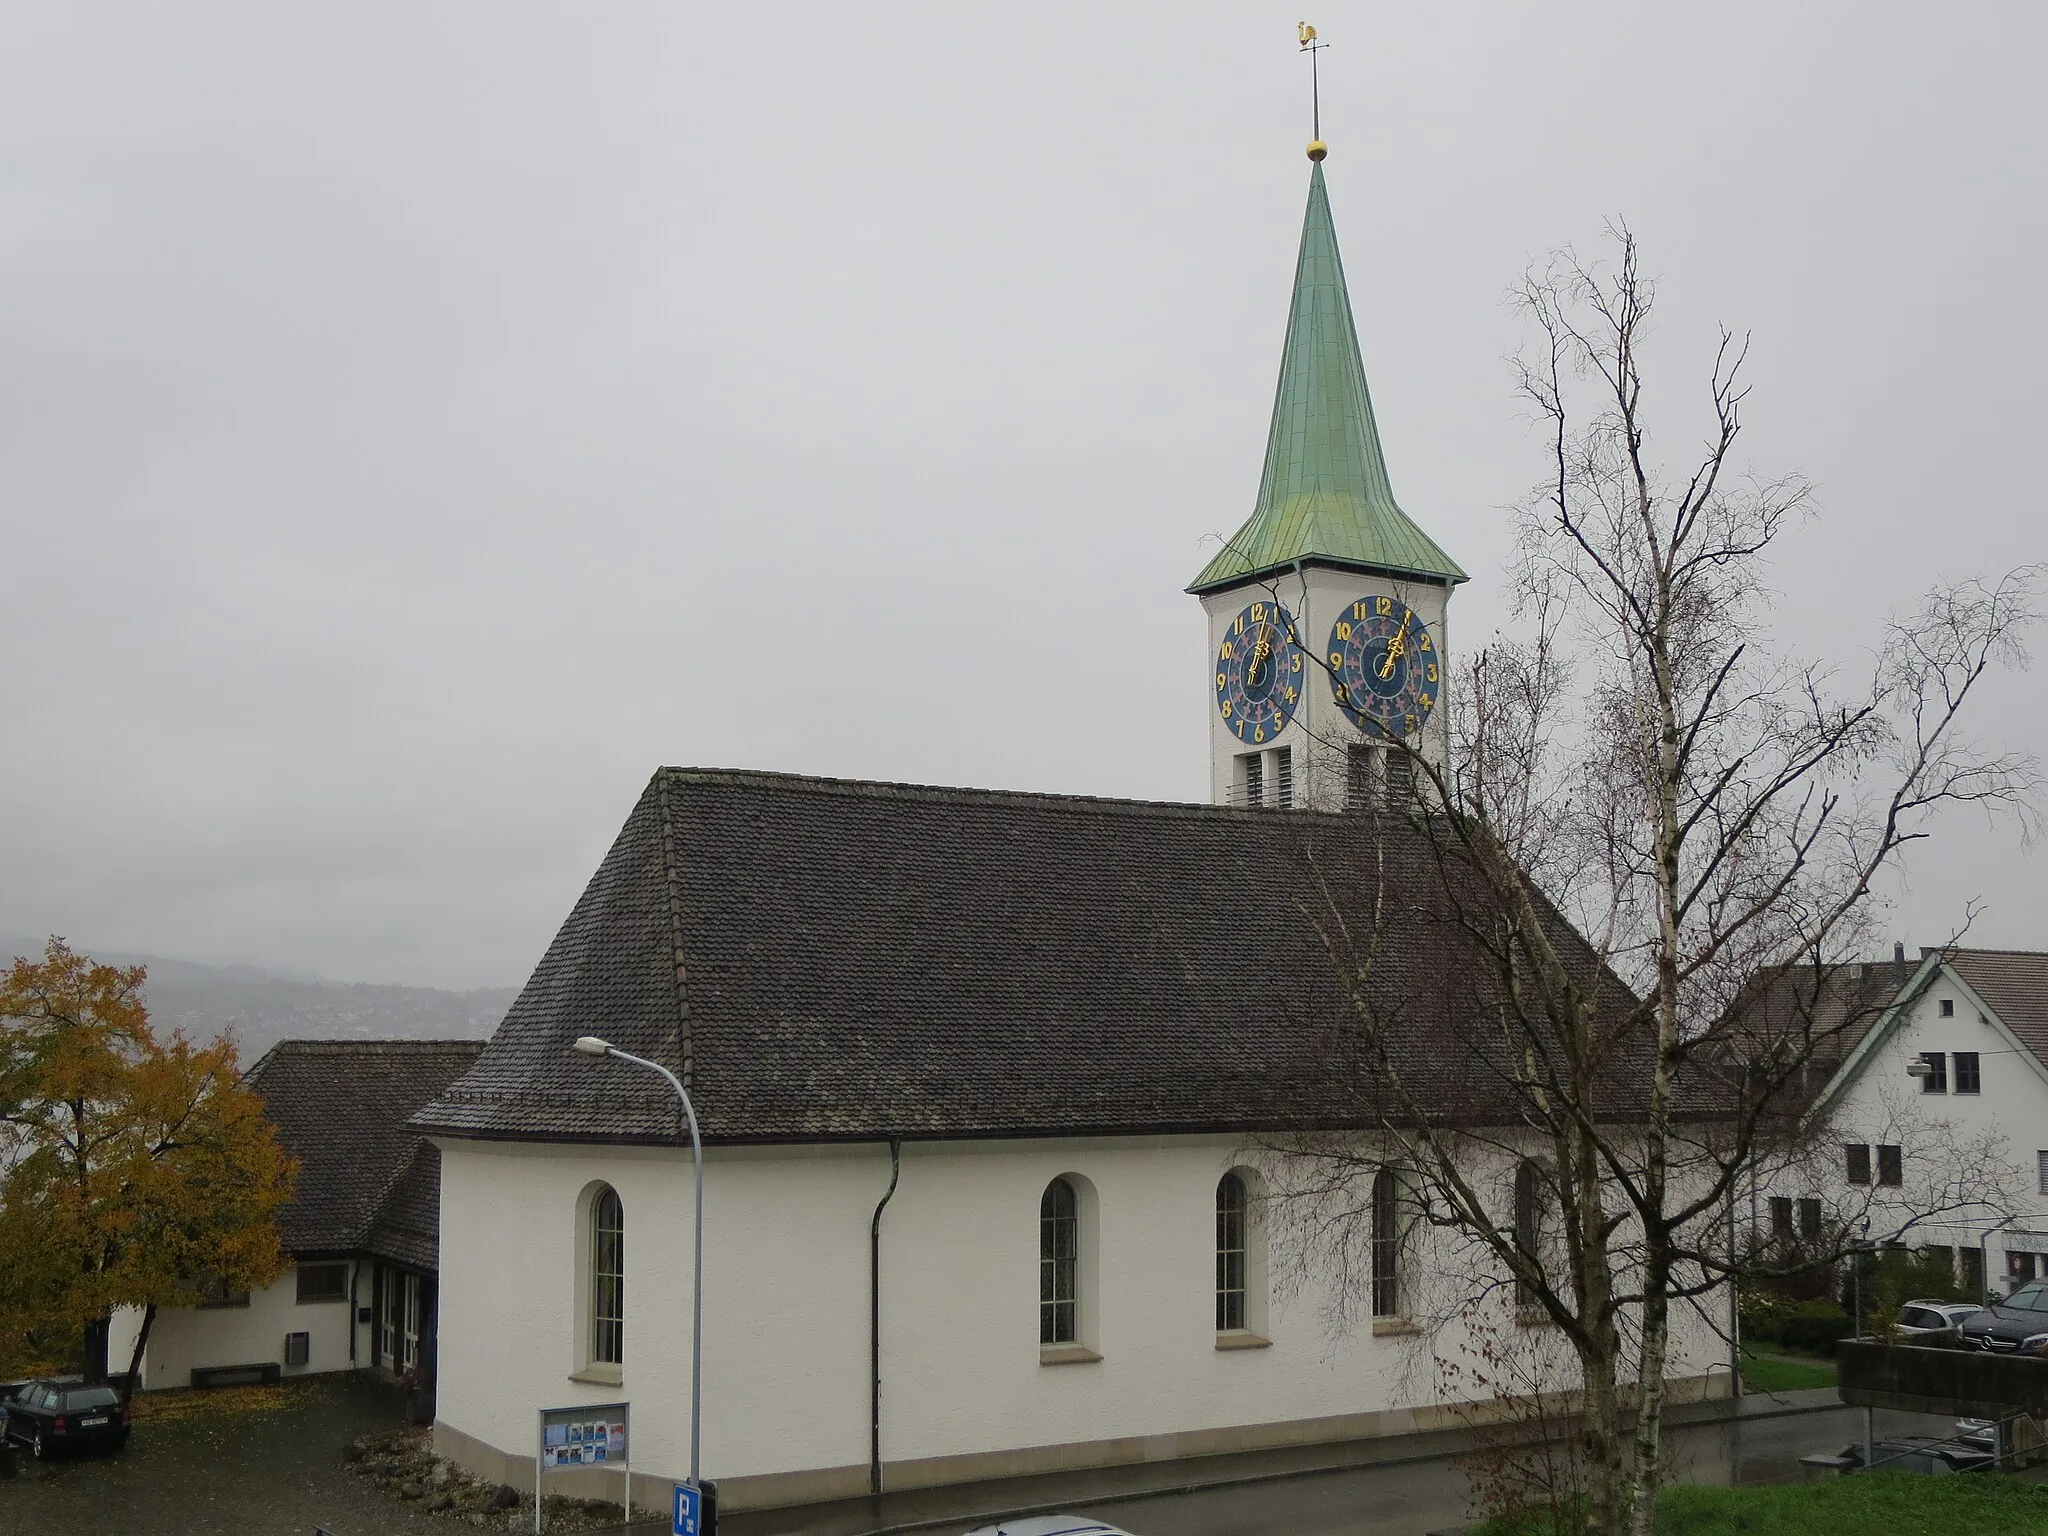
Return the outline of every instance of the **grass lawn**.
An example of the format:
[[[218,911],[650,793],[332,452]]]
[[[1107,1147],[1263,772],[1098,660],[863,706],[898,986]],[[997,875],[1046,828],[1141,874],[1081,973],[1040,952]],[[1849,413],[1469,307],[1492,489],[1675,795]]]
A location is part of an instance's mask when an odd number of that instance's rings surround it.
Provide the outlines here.
[[[1836,1386],[1838,1378],[1835,1362],[1810,1355],[1755,1350],[1745,1347],[1742,1358],[1742,1373],[1745,1387],[1753,1391],[1771,1393]]]
[[[1901,1536],[2048,1536],[2048,1490],[2033,1482],[1996,1474],[1936,1476],[1880,1472],[1833,1478],[1813,1483],[1732,1488],[1685,1484],[1667,1487],[1660,1496],[1656,1536]],[[1478,1536],[1553,1536],[1546,1519],[1538,1523],[1492,1522],[1477,1527]]]

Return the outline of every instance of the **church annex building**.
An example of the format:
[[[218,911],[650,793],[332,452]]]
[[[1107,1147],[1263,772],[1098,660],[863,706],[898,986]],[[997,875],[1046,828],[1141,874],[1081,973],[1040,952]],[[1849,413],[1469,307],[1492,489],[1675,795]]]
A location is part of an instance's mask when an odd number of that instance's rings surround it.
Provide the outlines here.
[[[691,1157],[675,1099],[655,1076],[571,1049],[591,1033],[671,1068],[691,1090],[706,1142],[702,1464],[728,1509],[801,1503],[893,1488],[1398,1433],[1466,1412],[1429,1357],[1469,1343],[1456,1329],[1421,1329],[1409,1303],[1429,1249],[1389,1236],[1370,1296],[1345,1328],[1317,1277],[1284,1276],[1260,1216],[1257,1140],[1265,1132],[1357,1124],[1358,1091],[1317,1032],[1330,960],[1292,902],[1269,899],[1273,878],[1347,801],[1395,798],[1400,760],[1376,745],[1397,734],[1441,759],[1448,603],[1465,574],[1395,503],[1377,437],[1318,155],[1314,168],[1267,455],[1253,515],[1194,582],[1215,663],[1211,805],[1158,804],[692,769],[658,770],[492,1041],[411,1123],[440,1148],[437,1450],[483,1474],[530,1488],[538,1408],[631,1402],[636,1506],[686,1473],[690,1432]],[[1413,992],[1419,1021],[1467,962],[1445,927],[1396,920],[1375,984]],[[1417,1029],[1412,1070],[1450,1117],[1494,1125],[1448,1030]],[[1673,1335],[1674,1398],[1729,1391],[1726,1343],[1681,1308]],[[617,1474],[589,1473],[584,1491],[616,1498]]]

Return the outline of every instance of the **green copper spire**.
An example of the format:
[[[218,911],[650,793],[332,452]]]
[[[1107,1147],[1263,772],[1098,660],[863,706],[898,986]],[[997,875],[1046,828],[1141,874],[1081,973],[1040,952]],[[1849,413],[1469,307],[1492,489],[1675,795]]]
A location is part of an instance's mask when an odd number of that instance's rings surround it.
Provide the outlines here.
[[[1268,574],[1301,560],[1330,562],[1441,582],[1466,580],[1464,571],[1411,521],[1394,500],[1378,438],[1328,203],[1322,164],[1315,158],[1285,345],[1258,499],[1251,517],[1188,588],[1198,592]]]

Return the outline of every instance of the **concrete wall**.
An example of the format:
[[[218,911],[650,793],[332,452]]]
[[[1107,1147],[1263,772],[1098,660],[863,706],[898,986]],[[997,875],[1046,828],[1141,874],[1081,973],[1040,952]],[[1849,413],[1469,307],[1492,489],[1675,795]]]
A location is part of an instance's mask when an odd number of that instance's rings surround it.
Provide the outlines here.
[[[370,1363],[370,1328],[353,1324],[354,1308],[346,1301],[299,1304],[295,1271],[290,1271],[269,1286],[252,1292],[248,1307],[160,1309],[152,1328],[144,1362],[142,1386],[147,1390],[189,1387],[192,1368],[284,1361],[286,1334],[301,1331],[309,1334],[309,1359],[307,1365],[282,1368],[286,1377],[345,1369]],[[140,1310],[124,1308],[116,1314],[110,1348],[110,1366],[125,1370],[141,1320]],[[372,1264],[362,1260],[357,1281],[357,1304],[369,1306]],[[356,1359],[350,1359],[350,1333],[356,1334]]]
[[[906,1146],[900,1186],[883,1219],[883,1451],[891,1486],[1393,1432],[1417,1426],[1462,1392],[1437,1373],[1434,1356],[1469,1344],[1457,1321],[1428,1334],[1332,1324],[1333,1298],[1311,1279],[1271,1287],[1264,1342],[1219,1338],[1214,1327],[1214,1201],[1217,1178],[1237,1160],[1228,1139],[1185,1137]],[[438,1444],[492,1476],[529,1481],[536,1409],[624,1400],[633,1406],[633,1466],[675,1477],[687,1466],[690,1289],[690,1171],[686,1152],[444,1142]],[[722,1480],[732,1507],[865,1492],[869,1443],[868,1222],[889,1178],[886,1148],[716,1150],[707,1161],[703,1471]],[[1046,1364],[1038,1340],[1038,1208],[1045,1184],[1062,1173],[1085,1179],[1095,1199],[1094,1310],[1081,1335],[1101,1359]],[[597,1178],[619,1190],[626,1219],[626,1355],[618,1382],[583,1379],[576,1301],[577,1210]],[[1699,1376],[1726,1353],[1684,1308],[1675,1376]]]

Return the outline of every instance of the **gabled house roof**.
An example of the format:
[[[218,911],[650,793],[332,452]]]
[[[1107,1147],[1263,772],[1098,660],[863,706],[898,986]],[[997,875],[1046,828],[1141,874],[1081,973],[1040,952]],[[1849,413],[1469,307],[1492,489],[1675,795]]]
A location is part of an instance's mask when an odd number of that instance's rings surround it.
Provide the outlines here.
[[[443,1136],[561,1141],[674,1141],[681,1132],[674,1096],[650,1073],[572,1053],[573,1040],[591,1034],[671,1067],[690,1087],[706,1140],[726,1143],[1190,1132],[1355,1124],[1382,1085],[1343,1047],[1337,967],[1310,919],[1312,859],[1326,890],[1355,897],[1392,872],[1369,984],[1386,1007],[1407,1079],[1446,1120],[1484,1121],[1503,1112],[1498,1073],[1471,1045],[1473,1006],[1490,973],[1456,922],[1430,903],[1436,881],[1428,839],[1406,817],[1385,817],[1375,848],[1352,817],[828,780],[751,771],[660,769],[482,1056],[412,1122]],[[1635,1002],[1559,920],[1560,943],[1612,1011]],[[1643,1080],[1620,1050],[1611,1065],[1616,1106]]]
[[[1961,994],[1965,1005],[2001,1038],[2015,1061],[2048,1083],[2048,953],[1975,949],[1952,946],[1924,949],[1918,963],[1886,963],[1891,975],[1904,967],[1908,973],[1881,1008],[1865,1006],[1853,1030],[1842,1031],[1849,1048],[1815,1101],[1823,1108],[1838,1102],[1903,1022],[1915,1002],[1944,980]],[[1877,971],[1874,963],[1861,969]]]
[[[440,1158],[435,1147],[407,1123],[411,1115],[475,1063],[484,1046],[482,1041],[400,1040],[286,1040],[270,1049],[245,1076],[262,1100],[282,1146],[300,1162],[293,1198],[278,1219],[283,1246],[299,1256],[366,1251],[428,1269],[436,1264]]]

